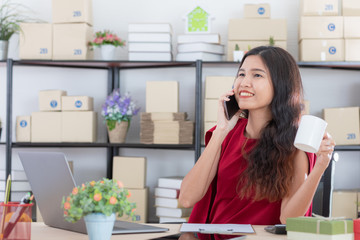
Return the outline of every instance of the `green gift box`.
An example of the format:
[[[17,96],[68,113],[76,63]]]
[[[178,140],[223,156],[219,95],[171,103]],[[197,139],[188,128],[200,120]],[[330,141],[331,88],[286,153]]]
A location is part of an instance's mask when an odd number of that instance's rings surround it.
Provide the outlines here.
[[[294,232],[301,232],[319,234],[333,235],[353,233],[353,220],[341,219],[322,218],[314,217],[297,217],[295,218],[288,218],[286,221],[286,230]]]

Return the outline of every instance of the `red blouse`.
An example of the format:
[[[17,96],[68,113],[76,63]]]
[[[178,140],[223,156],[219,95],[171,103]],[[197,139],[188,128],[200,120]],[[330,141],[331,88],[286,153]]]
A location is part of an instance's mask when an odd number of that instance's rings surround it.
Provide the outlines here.
[[[249,153],[256,143],[257,139],[249,139],[244,136],[245,128],[247,124],[247,119],[239,119],[235,127],[229,133],[222,144],[221,153],[217,173],[208,190],[204,197],[195,205],[189,219],[189,223],[227,223],[242,224],[265,225],[280,224],[280,218],[281,200],[274,202],[269,202],[268,200],[252,201],[252,198],[246,198],[240,199],[237,194],[236,189],[240,174],[244,171],[247,165],[246,160],[243,155],[243,152]],[[315,155],[307,153],[309,161],[309,173],[313,169],[315,162]],[[207,144],[212,136],[215,126],[206,133],[205,142]],[[311,216],[312,206],[310,206],[305,216]],[[243,145],[245,151],[242,151]]]

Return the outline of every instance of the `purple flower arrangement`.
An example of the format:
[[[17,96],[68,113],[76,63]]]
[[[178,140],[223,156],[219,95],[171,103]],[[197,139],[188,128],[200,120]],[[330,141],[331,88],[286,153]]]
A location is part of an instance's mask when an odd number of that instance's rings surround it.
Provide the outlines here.
[[[125,95],[121,97],[119,89],[115,89],[107,98],[105,102],[102,106],[102,116],[104,116],[106,123],[109,128],[110,131],[115,128],[116,122],[127,121],[129,122],[131,120],[132,116],[136,115],[139,111],[141,107],[136,107],[136,105],[129,95],[129,93],[125,93]]]

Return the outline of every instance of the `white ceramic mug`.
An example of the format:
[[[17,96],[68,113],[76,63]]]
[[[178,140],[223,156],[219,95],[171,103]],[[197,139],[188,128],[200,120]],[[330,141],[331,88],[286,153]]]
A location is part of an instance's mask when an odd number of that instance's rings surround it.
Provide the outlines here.
[[[295,147],[306,152],[314,153],[318,152],[319,148],[325,132],[325,130],[327,126],[327,122],[320,118],[310,115],[303,115],[301,118],[298,130],[295,139],[294,143]]]

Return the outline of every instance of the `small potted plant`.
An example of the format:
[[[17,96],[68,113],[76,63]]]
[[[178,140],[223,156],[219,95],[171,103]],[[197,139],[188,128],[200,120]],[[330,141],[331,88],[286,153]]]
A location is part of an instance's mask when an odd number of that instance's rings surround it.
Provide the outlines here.
[[[240,62],[242,59],[244,55],[244,51],[241,51],[237,43],[235,46],[235,51],[233,51],[233,60],[236,62]]]
[[[131,118],[139,112],[140,108],[136,106],[135,102],[130,97],[129,93],[124,93],[126,94],[121,97],[119,89],[115,89],[107,98],[105,102],[102,107],[102,115],[105,119],[105,120],[109,135],[109,139],[111,143],[121,143],[125,142],[126,135],[130,124]]]
[[[269,46],[274,46],[275,45],[275,41],[273,36],[270,36],[269,39]]]
[[[20,23],[24,21],[25,17],[20,14],[19,9],[22,5],[21,5],[17,3],[11,3],[10,0],[4,0],[0,5],[0,60],[4,60],[7,59],[8,49],[8,42],[12,35],[20,30]]]
[[[92,50],[95,47],[100,47],[101,49],[101,53],[103,60],[113,60],[114,58],[115,48],[117,47],[121,47],[125,46],[125,41],[120,38],[115,34],[108,30],[104,30],[106,31],[99,31],[95,33],[95,39],[92,41],[88,43]]]
[[[64,210],[64,217],[66,221],[75,222],[84,217],[88,234],[90,240],[107,239],[111,238],[113,226],[116,218],[116,213],[120,217],[124,215],[127,215],[135,221],[135,215],[134,211],[137,204],[128,202],[128,197],[130,197],[130,192],[124,188],[122,183],[123,182],[111,179],[104,178],[96,182],[94,181],[88,182],[74,188],[68,197],[63,197],[62,203],[62,207]]]

